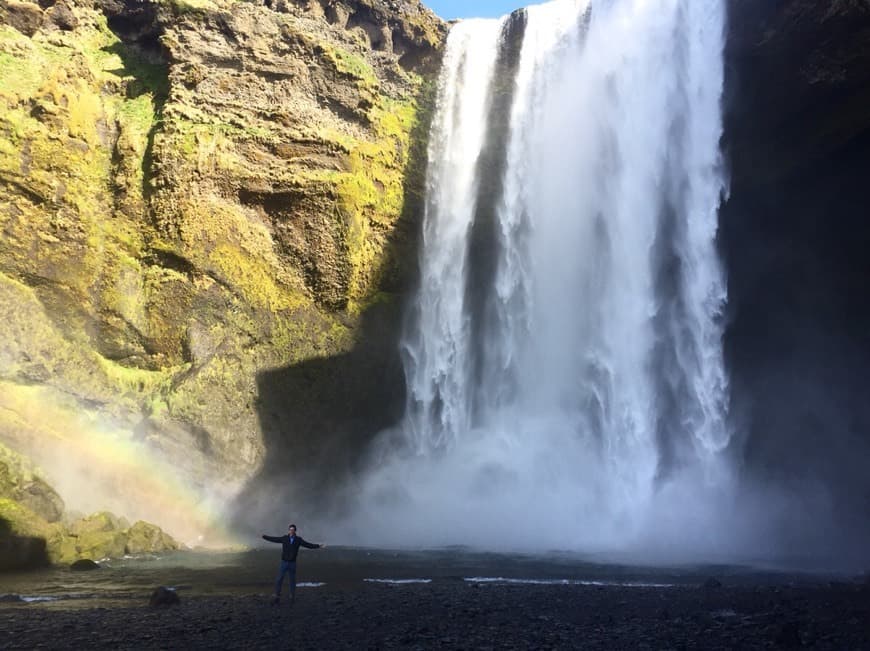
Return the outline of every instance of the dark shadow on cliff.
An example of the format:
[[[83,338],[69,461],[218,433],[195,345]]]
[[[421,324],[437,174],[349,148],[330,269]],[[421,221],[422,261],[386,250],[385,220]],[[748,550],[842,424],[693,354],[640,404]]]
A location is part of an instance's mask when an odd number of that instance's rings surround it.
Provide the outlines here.
[[[870,12],[855,6],[829,7],[797,0],[781,3],[733,1],[726,65],[726,125],[724,141],[734,175],[731,196],[721,213],[720,246],[728,273],[729,301],[726,355],[732,382],[732,416],[741,436],[736,447],[744,483],[763,495],[776,490],[792,496],[795,512],[783,532],[783,545],[795,547],[800,536],[833,522],[831,530],[816,536],[828,550],[855,550],[866,562],[870,533],[870,392],[870,219],[870,114],[867,109],[870,92]]]
[[[411,148],[404,174],[404,209],[390,236],[378,274],[381,279],[379,297],[365,310],[357,330],[355,347],[348,353],[320,359],[309,359],[293,366],[260,373],[257,378],[259,399],[258,410],[265,450],[264,464],[256,476],[250,480],[230,509],[232,526],[239,531],[259,530],[275,523],[261,521],[263,514],[281,514],[302,521],[331,514],[340,515],[347,507],[348,483],[367,461],[366,452],[378,434],[401,419],[405,402],[405,381],[399,346],[408,301],[418,281],[418,253],[423,210],[427,140],[434,102],[435,85],[430,83],[420,93],[421,116],[411,133]]]
[[[30,569],[48,566],[50,562],[47,553],[46,540],[40,537],[22,536],[13,533],[11,523],[0,516],[0,572],[4,571]]]

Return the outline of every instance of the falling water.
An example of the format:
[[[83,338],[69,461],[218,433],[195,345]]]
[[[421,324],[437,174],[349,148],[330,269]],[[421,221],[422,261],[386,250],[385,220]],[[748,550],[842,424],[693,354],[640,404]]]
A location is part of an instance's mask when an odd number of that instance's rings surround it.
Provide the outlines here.
[[[405,418],[387,437],[362,491],[370,523],[410,542],[522,546],[527,536],[555,548],[618,549],[659,534],[679,539],[680,529],[710,510],[711,488],[724,481],[722,455],[730,440],[725,418],[728,386],[723,366],[721,312],[727,296],[715,244],[718,205],[726,187],[719,152],[724,9],[718,0],[558,0],[496,19],[457,23],[449,34],[430,142],[420,288],[402,341],[408,396]]]

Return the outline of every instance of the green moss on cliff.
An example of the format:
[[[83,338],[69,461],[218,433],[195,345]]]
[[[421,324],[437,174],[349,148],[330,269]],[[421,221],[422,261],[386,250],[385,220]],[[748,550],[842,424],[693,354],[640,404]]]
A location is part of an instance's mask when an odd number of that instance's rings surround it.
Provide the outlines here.
[[[357,81],[360,88],[371,91],[375,90],[381,85],[372,67],[364,58],[345,49],[336,47],[321,41],[315,51],[323,57],[325,62],[330,63],[338,74],[347,76]]]
[[[352,270],[349,294],[351,312],[362,309],[377,291],[383,266],[388,234],[405,211],[405,171],[408,164],[412,133],[419,118],[419,105],[415,99],[393,100],[382,98],[370,112],[375,139],[356,142],[349,156],[349,172],[339,174],[336,183],[340,204],[348,222],[348,255]]]
[[[142,209],[143,165],[148,138],[155,121],[155,99],[152,91],[128,100],[125,94],[106,93],[106,89],[133,82],[116,50],[120,44],[101,15],[93,15],[75,38],[65,35],[21,40],[5,28],[0,39],[3,49],[0,81],[7,109],[0,115],[0,123],[12,147],[0,149],[0,169],[19,179],[20,185],[28,189],[31,202],[15,199],[20,217],[4,220],[13,237],[9,247],[20,252],[20,267],[32,267],[31,257],[35,248],[40,275],[63,283],[79,296],[96,296],[94,308],[118,313],[141,323],[131,308],[138,282],[130,278],[142,275],[137,260],[143,249],[142,225],[123,219],[105,219],[114,210],[114,189],[124,189],[121,204],[134,214]],[[127,167],[115,171],[114,158],[120,158]],[[46,212],[41,203],[54,204],[54,211]],[[116,156],[116,143],[127,156]],[[157,82],[150,78],[148,84],[153,87]]]

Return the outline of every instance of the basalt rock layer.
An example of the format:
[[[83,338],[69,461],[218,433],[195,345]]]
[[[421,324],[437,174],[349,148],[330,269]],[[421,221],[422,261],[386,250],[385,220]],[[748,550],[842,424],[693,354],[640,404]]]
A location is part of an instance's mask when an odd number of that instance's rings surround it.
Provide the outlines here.
[[[64,0],[35,3],[5,0],[0,7],[0,442],[34,456],[65,499],[79,509],[101,508],[158,521],[186,537],[200,532],[208,514],[191,516],[191,505],[233,494],[264,462],[263,406],[257,379],[262,372],[358,350],[362,324],[376,315],[380,326],[365,339],[394,339],[400,295],[413,275],[415,238],[425,148],[423,140],[445,25],[415,1],[267,1],[265,5],[231,0]],[[379,378],[353,376],[362,393]],[[82,493],[100,496],[93,504]]]

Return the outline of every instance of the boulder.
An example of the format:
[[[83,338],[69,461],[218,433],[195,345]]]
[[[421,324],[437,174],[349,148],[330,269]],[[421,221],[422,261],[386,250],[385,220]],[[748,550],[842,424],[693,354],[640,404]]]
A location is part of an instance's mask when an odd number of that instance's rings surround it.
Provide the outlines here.
[[[74,571],[89,571],[93,570],[100,569],[100,565],[94,561],[90,559],[80,559],[75,561],[70,565],[70,569]]]
[[[123,531],[91,531],[72,538],[73,558],[120,558],[124,556],[126,548],[126,536]],[[61,555],[64,560],[69,557],[69,544],[61,548],[65,552]]]
[[[175,606],[180,604],[180,599],[176,591],[173,589],[162,586],[155,589],[152,593],[148,604],[152,607],[166,607]]]
[[[53,488],[40,477],[34,477],[31,481],[26,483],[19,492],[18,497],[19,501],[48,522],[59,522],[63,515],[65,506],[63,500]]]
[[[131,554],[153,553],[180,549],[181,545],[161,529],[155,525],[142,521],[137,521],[127,532],[126,553]]]
[[[102,532],[114,532],[124,530],[128,525],[125,520],[107,511],[102,511],[80,519],[73,522],[70,528],[70,532],[74,535],[81,536],[89,533]]]
[[[48,522],[58,522],[63,516],[65,505],[58,493],[39,475],[31,462],[20,454],[0,443],[0,497],[7,498],[21,504],[34,514]]]

